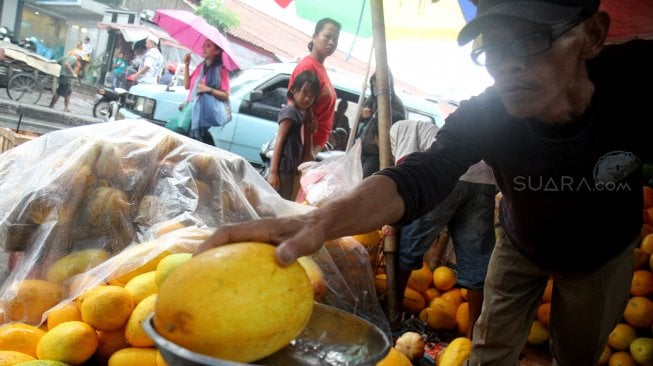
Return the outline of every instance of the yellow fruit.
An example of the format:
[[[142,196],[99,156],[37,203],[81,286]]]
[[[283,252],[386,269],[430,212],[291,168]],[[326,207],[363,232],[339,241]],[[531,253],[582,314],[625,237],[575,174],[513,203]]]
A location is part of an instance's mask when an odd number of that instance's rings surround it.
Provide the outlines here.
[[[452,288],[456,281],[456,276],[454,271],[450,268],[446,266],[438,266],[433,272],[433,282],[436,288],[441,291],[446,291]]]
[[[632,326],[628,324],[622,323],[618,323],[615,327],[609,336],[607,344],[613,349],[619,351],[627,350],[630,344],[637,336],[636,329]]]
[[[142,300],[135,308],[131,314],[125,328],[125,336],[130,345],[137,347],[152,347],[155,345],[153,340],[145,332],[141,326],[141,322],[154,311],[157,295],[158,294],[153,294]]]
[[[639,248],[643,250],[650,255],[653,254],[653,234],[646,234],[648,235],[644,236],[639,246]]]
[[[84,297],[81,307],[81,314],[83,320],[98,330],[107,331],[118,329],[126,323],[134,307],[134,301],[132,295],[126,290],[119,286],[99,286]]]
[[[128,348],[123,348],[112,355],[109,359],[108,366],[157,366],[157,350],[154,348],[142,348],[130,347]]]
[[[160,351],[157,350],[156,359],[156,365],[159,366],[169,366],[167,362],[165,360],[163,356]]]
[[[9,300],[6,309],[6,314],[10,319],[36,325],[41,324],[43,313],[60,302],[62,298],[62,288],[58,284],[42,280],[27,279],[20,282],[15,290],[14,296]]]
[[[12,366],[17,364],[21,362],[35,360],[35,357],[28,354],[16,351],[6,350],[0,350],[0,366]]]
[[[46,276],[48,281],[60,283],[75,275],[86,271],[100,264],[110,256],[109,252],[101,249],[86,249],[73,252],[57,260],[48,268]]]
[[[423,266],[418,270],[412,270],[407,285],[416,290],[420,292],[425,292],[433,282],[433,274],[426,262],[423,262]]]
[[[37,347],[37,358],[43,360],[52,360],[64,362],[73,365],[79,365],[85,362],[93,355],[97,348],[98,344],[98,337],[95,329],[85,322],[75,321],[70,321],[56,326],[47,332],[41,339]]]
[[[469,358],[471,350],[471,340],[465,337],[459,337],[450,342],[446,347],[436,358],[436,365],[441,366],[461,366],[466,359]]]
[[[649,328],[653,323],[653,301],[652,301],[645,297],[639,296],[634,296],[629,299],[624,314],[624,318],[627,323],[637,328]]]
[[[375,247],[379,245],[382,237],[382,230],[374,230],[370,232],[363,234],[353,235],[352,237],[367,248]]]
[[[55,326],[61,323],[68,321],[82,321],[81,313],[79,307],[75,303],[71,301],[56,307],[49,311],[47,315],[47,325],[48,329],[52,329]]]
[[[610,358],[612,355],[612,350],[607,344],[604,348],[604,349],[600,356],[598,361],[598,365],[604,365],[608,363]]]
[[[151,241],[130,246],[126,248],[118,254],[110,259],[117,264],[112,274],[108,276],[109,284],[113,285],[124,286],[130,280],[137,275],[151,271],[155,271],[159,262],[172,253],[168,250],[160,251],[159,247],[160,243],[156,241]]]
[[[110,331],[97,331],[99,343],[94,356],[100,360],[105,362],[116,352],[121,349],[126,348],[130,346],[125,336],[125,327]]]
[[[653,366],[653,338],[647,337],[638,337],[632,341],[629,347],[630,352],[634,359],[638,365],[649,366]]]
[[[608,366],[638,366],[630,353],[625,351],[619,351],[614,353],[610,357],[608,362]]]
[[[62,362],[53,360],[40,360],[36,359],[38,360],[33,360],[21,362],[17,364],[14,365],[16,366],[72,366],[67,363]]]
[[[376,366],[412,366],[411,362],[405,354],[398,350],[394,347],[392,347],[386,357],[377,363]]]
[[[313,289],[304,268],[297,262],[285,267],[279,266],[275,259],[275,246],[261,243],[246,242],[233,244],[211,249],[193,257],[170,274],[159,290],[154,316],[154,328],[165,338],[193,351],[232,361],[247,362],[257,360],[275,352],[286,345],[301,332],[309,319],[313,308]]]
[[[36,357],[36,349],[39,342],[45,332],[37,327],[28,324],[18,323],[11,323],[0,326],[0,350],[4,350],[20,352],[31,356]]]
[[[124,285],[124,289],[128,291],[132,295],[134,302],[134,304],[138,304],[140,301],[149,296],[157,293],[158,287],[155,281],[156,271],[150,271],[136,276],[130,280]]]
[[[155,282],[157,286],[157,288],[161,286],[162,283],[168,275],[180,265],[188,260],[192,257],[192,253],[173,253],[162,259],[158,264],[156,268]]]
[[[549,338],[549,331],[544,327],[540,321],[534,320],[531,326],[527,339],[527,343],[534,345],[540,345],[545,343]]]
[[[469,302],[464,302],[456,309],[456,317],[455,317],[457,325],[457,329],[460,334],[466,335],[469,330],[470,325],[469,308]]]
[[[298,261],[302,266],[305,270],[309,278],[313,288],[314,292],[314,300],[320,300],[326,291],[327,289],[326,283],[324,278],[324,274],[318,264],[310,257],[305,256],[303,257],[299,257]]]
[[[456,327],[456,320],[454,316],[453,316],[441,307],[437,306],[433,307],[430,306],[425,308],[421,311],[419,315],[420,319],[424,321],[432,328],[436,330],[450,330]]]
[[[468,296],[468,289],[466,288],[461,288],[461,296],[464,301],[469,301]]]
[[[631,283],[631,295],[636,296],[647,296],[653,293],[653,273],[647,270],[638,270],[634,271]]]

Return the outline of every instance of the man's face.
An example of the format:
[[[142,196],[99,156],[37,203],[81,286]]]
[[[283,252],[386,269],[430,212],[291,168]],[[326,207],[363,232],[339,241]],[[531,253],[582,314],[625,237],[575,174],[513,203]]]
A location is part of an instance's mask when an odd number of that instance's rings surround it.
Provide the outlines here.
[[[539,32],[547,32],[551,30],[550,26],[533,23],[511,18],[505,18],[483,33],[483,44],[487,46],[505,46],[502,60],[498,64],[486,67],[489,73],[494,79],[497,92],[507,111],[516,118],[528,118],[541,116],[551,111],[551,108],[560,108],[575,92],[574,86],[578,84],[578,78],[586,77],[584,72],[580,72],[584,66],[585,61],[580,55],[582,44],[581,27],[575,27],[553,42],[550,49],[538,54],[530,56],[516,56],[511,52],[510,45],[517,40]]]

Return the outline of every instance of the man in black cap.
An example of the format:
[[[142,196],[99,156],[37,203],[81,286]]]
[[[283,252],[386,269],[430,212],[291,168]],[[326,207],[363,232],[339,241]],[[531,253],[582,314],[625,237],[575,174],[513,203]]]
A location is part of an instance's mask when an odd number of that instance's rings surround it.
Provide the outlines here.
[[[633,269],[633,247],[637,245],[642,224],[643,186],[642,162],[653,159],[653,124],[650,120],[650,93],[641,93],[653,84],[653,41],[636,40],[616,45],[605,45],[610,19],[607,13],[599,10],[599,0],[480,0],[476,18],[461,30],[458,40],[461,45],[475,40],[472,61],[486,67],[495,84],[466,102],[450,115],[432,147],[424,152],[411,154],[399,165],[381,171],[363,181],[353,192],[301,216],[270,219],[220,227],[201,249],[236,241],[253,240],[276,244],[278,263],[288,264],[300,256],[316,252],[325,240],[368,231],[389,223],[407,223],[431,210],[451,192],[461,174],[481,159],[491,166],[503,197],[500,206],[501,227],[488,269],[482,313],[474,329],[470,365],[517,365],[549,275],[554,277],[550,319],[551,349],[556,365],[596,365],[609,335],[623,315],[629,294]]]

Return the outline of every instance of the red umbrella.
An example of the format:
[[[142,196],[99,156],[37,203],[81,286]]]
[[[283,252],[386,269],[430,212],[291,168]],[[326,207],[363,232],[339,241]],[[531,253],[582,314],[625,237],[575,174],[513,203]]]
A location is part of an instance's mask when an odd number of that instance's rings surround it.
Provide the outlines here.
[[[225,36],[221,34],[219,30],[206,22],[203,18],[185,10],[166,9],[156,11],[153,21],[163,29],[173,38],[196,53],[201,55],[204,42],[208,39],[213,42],[223,50],[222,55],[223,64],[226,69],[232,71],[240,68],[234,57],[235,53],[231,49],[230,43]]]

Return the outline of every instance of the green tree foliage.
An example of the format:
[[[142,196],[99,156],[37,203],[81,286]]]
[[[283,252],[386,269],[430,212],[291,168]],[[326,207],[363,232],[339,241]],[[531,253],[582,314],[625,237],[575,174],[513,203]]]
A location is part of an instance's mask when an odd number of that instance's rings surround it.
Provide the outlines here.
[[[225,34],[231,29],[239,26],[240,24],[237,13],[230,10],[224,5],[222,0],[203,0],[200,6],[196,9],[195,14],[201,16],[210,24],[216,27],[224,34]]]

